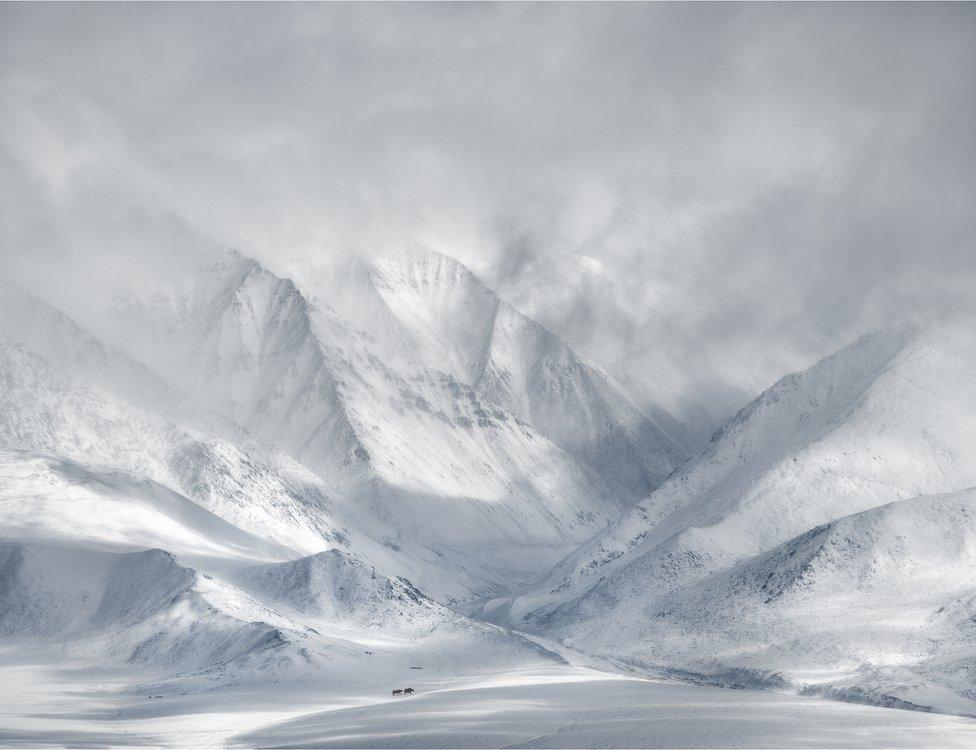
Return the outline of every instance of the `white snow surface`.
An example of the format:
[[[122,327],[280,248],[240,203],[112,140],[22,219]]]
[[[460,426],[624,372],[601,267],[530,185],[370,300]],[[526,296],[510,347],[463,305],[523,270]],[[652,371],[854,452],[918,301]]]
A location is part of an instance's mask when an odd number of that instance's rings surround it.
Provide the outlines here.
[[[871,334],[806,371],[783,379],[729,421],[698,459],[690,461],[610,529],[558,564],[535,589],[514,600],[488,601],[482,614],[563,639],[586,651],[727,684],[783,686],[885,704],[907,704],[973,713],[972,673],[974,636],[965,612],[974,568],[971,518],[976,467],[968,458],[976,447],[976,387],[968,375],[976,364],[976,344],[969,323],[932,331]],[[901,499],[950,491],[930,498]],[[789,595],[769,594],[778,586]]]
[[[608,523],[691,454],[693,441],[679,423],[660,409],[652,415],[636,406],[606,375],[583,361],[554,335],[511,308],[457,261],[424,250],[367,259],[352,257],[306,274],[297,284],[234,252],[219,252],[192,275],[167,280],[151,290],[127,289],[117,297],[113,336],[121,345],[209,407],[301,462],[362,513],[357,522],[370,535],[414,560],[409,578],[444,601],[517,590]],[[453,580],[444,580],[444,569],[454,569]]]
[[[805,372],[786,377],[737,414],[700,451],[690,428],[584,359],[558,337],[514,309],[459,262],[425,250],[344,259],[285,277],[233,252],[213,252],[201,267],[115,294],[113,315],[95,334],[23,288],[0,286],[0,745],[521,746],[972,746],[976,741],[976,577],[976,339],[969,321],[937,329],[871,333]],[[390,690],[406,686],[418,693],[394,700]]]

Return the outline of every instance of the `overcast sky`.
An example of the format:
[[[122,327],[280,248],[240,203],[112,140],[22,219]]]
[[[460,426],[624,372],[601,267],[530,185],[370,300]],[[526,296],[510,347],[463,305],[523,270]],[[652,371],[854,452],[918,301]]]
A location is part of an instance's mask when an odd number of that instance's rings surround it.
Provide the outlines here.
[[[0,5],[0,182],[3,264],[11,273],[80,261],[87,270],[142,265],[190,237],[231,245],[269,261],[420,243],[493,271],[494,281],[524,290],[533,259],[576,252],[601,260],[673,318],[699,351],[721,358],[744,386],[753,387],[871,327],[958,310],[976,296],[976,4],[618,4],[32,5]],[[579,312],[600,300],[580,300]]]

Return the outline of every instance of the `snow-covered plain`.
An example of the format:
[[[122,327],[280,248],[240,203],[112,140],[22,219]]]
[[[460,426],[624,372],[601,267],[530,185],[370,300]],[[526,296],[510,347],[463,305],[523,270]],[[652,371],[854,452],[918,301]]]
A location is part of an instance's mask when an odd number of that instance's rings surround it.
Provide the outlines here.
[[[104,315],[85,326],[28,291],[3,283],[0,293],[0,745],[524,746],[976,746],[976,524],[976,385],[976,344],[969,323],[924,331],[876,332],[767,390],[701,445],[701,419],[686,425],[588,362],[558,337],[517,311],[457,261],[417,249],[388,256],[352,257],[287,277],[232,252],[217,251],[197,265],[106,293]],[[407,687],[418,693],[394,699],[390,690]]]
[[[451,673],[391,668],[343,673],[338,679],[308,683],[229,686],[199,694],[164,691],[149,683],[135,684],[125,670],[96,669],[66,663],[62,656],[23,655],[4,648],[0,653],[0,742],[7,746],[138,746],[195,747],[231,746],[290,747],[972,747],[976,741],[976,719],[884,708],[765,692],[708,687],[601,672],[588,668],[523,659],[480,670],[470,657],[451,665]],[[419,692],[411,697],[391,697],[390,684],[413,685]],[[409,660],[423,663],[430,651],[409,648]]]

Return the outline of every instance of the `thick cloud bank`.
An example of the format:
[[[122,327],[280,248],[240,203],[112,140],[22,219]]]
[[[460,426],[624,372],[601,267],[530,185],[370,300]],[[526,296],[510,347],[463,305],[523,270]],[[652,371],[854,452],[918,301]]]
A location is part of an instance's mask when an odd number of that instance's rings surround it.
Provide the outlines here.
[[[84,303],[83,275],[150,273],[177,251],[217,243],[235,246],[281,269],[349,250],[368,252],[415,242],[462,259],[605,364],[627,363],[631,380],[652,369],[664,345],[677,372],[705,371],[694,386],[728,400],[728,389],[754,390],[870,327],[952,314],[976,296],[976,85],[976,8],[968,4],[740,5],[685,4],[31,5],[0,7],[0,178],[3,271]],[[572,253],[597,260],[601,276],[625,282],[611,310],[602,284],[538,284],[539,270],[566,262]]]

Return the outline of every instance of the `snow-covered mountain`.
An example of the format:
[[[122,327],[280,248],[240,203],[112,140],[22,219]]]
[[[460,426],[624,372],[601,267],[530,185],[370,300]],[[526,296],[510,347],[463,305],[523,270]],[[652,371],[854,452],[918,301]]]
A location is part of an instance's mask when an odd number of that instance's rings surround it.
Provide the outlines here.
[[[976,387],[969,375],[976,364],[976,343],[969,320],[937,329],[869,334],[802,373],[788,376],[758,397],[719,431],[699,458],[690,461],[613,526],[561,562],[533,590],[514,600],[485,603],[485,614],[573,641],[577,648],[644,663],[714,672],[733,667],[772,672],[783,669],[793,652],[780,639],[800,635],[763,629],[778,603],[760,598],[749,616],[719,580],[731,566],[744,565],[770,586],[789,573],[804,539],[817,539],[875,518],[868,513],[834,527],[821,525],[904,498],[963,490],[976,485],[976,466],[968,458],[976,447]],[[806,643],[792,648],[809,649],[823,622],[811,613],[841,603],[864,621],[871,620],[872,596],[849,593],[840,579],[832,580],[821,588],[824,601],[807,601],[795,616],[810,615]],[[972,495],[963,493],[940,516],[940,499],[926,500],[930,521],[919,520],[920,533],[931,543],[971,504]],[[728,645],[704,650],[704,640],[680,642],[695,608],[701,613],[703,631],[724,627]],[[833,653],[862,675],[872,671],[875,661],[841,643]],[[917,566],[933,573],[941,568],[944,549],[921,554],[924,543],[916,540]],[[880,564],[874,574],[898,586],[899,573]],[[893,634],[896,652],[908,659],[915,646]],[[710,615],[720,611],[737,624],[734,633]],[[966,570],[965,540],[951,556]],[[754,656],[757,644],[782,643]],[[821,654],[815,649],[807,662],[813,668]],[[866,690],[867,678],[846,687]],[[894,537],[884,543],[896,547],[906,544]],[[939,591],[948,598],[957,582]]]
[[[203,508],[295,553],[312,552],[346,542],[349,533],[337,502],[311,474],[285,457],[250,455],[236,445],[205,435],[124,401],[110,393],[77,381],[32,351],[0,334],[0,440],[8,450],[7,460],[28,460],[32,453],[52,457],[44,473],[33,470],[24,475],[30,479],[40,477],[56,485],[72,485],[76,482],[62,475],[75,469],[99,475],[106,486],[119,482],[135,485],[149,478],[171,492],[184,495]],[[43,482],[40,489],[6,484],[28,497],[47,495]],[[126,480],[125,473],[137,475]]]
[[[111,313],[90,329],[22,288],[0,284],[0,629],[8,640],[92,666],[103,663],[165,693],[276,681],[298,684],[354,674],[372,689],[390,673],[410,676],[420,660],[443,676],[477,656],[500,670],[511,660],[559,665],[564,657],[497,624],[559,640],[598,659],[696,680],[769,687],[889,705],[974,713],[973,538],[976,432],[976,341],[969,320],[927,329],[871,333],[814,366],[777,382],[727,422],[703,449],[687,425],[579,355],[559,337],[509,305],[462,264],[434,252],[414,250],[382,255],[348,256],[286,274],[230,251],[209,253],[198,266],[112,291]]]
[[[408,368],[421,362],[426,369],[442,370],[529,423],[551,441],[631,491],[639,492],[656,485],[692,450],[693,441],[686,428],[655,403],[641,410],[617,384],[582,358],[554,334],[501,299],[460,262],[440,254],[416,249],[358,262],[367,283],[357,288],[346,280],[338,287],[330,285],[329,299],[345,296],[347,314],[355,321],[356,307],[348,307],[350,293],[359,299],[372,290],[393,319],[398,338],[414,342],[400,365]]]
[[[388,462],[374,461],[372,472],[381,472],[409,447],[391,430],[385,443],[373,436],[367,408],[390,405],[395,413],[380,413],[386,422],[415,418],[417,410],[440,420],[446,428],[494,429],[511,416],[612,480],[617,489],[639,494],[658,483],[691,451],[691,441],[681,424],[658,408],[651,417],[636,407],[605,375],[587,364],[554,335],[512,309],[456,260],[428,251],[416,250],[371,258],[350,256],[305,275],[298,285],[233,252],[222,253],[190,277],[177,280],[173,288],[123,299],[119,310],[129,331],[127,345],[207,403],[323,472],[355,474],[365,452],[393,454]],[[445,477],[420,476],[417,471],[407,481],[426,491],[445,491]],[[408,473],[416,461],[406,461],[394,471]],[[491,441],[491,436],[475,435],[476,442]],[[449,487],[454,494],[473,488]]]
[[[110,662],[137,663],[153,670],[221,672],[224,676],[274,667],[280,673],[282,659],[298,662],[311,658],[298,641],[301,637],[255,619],[262,607],[219,582],[179,563],[171,554],[159,549],[122,553],[74,547],[37,544],[0,543],[0,567],[4,572],[0,628],[7,639],[48,638],[79,657],[96,657]]]
[[[356,260],[306,279],[313,293],[235,253],[217,253],[192,273],[168,276],[115,297],[115,318],[100,321],[99,336],[25,290],[6,283],[0,289],[0,622],[6,641],[43,659],[54,653],[82,669],[114,669],[162,694],[247,684],[315,682],[358,674],[369,686],[420,661],[436,674],[449,674],[475,651],[483,665],[562,663],[562,659],[522,638],[471,620],[439,603],[516,590],[626,509],[690,452],[688,435],[664,411],[648,417],[606,375],[586,364],[556,337],[517,313],[459,264],[429,253]]]
[[[769,681],[784,680],[808,693],[872,701],[889,705],[936,706],[942,709],[970,715],[976,707],[976,627],[976,489],[897,501],[819,526],[737,566],[660,599],[654,607],[645,639],[662,660],[704,673],[727,670]]]
[[[582,361],[558,338],[512,309],[457,262],[435,253],[416,251],[374,258],[350,257],[306,275],[298,285],[235,253],[219,253],[195,273],[148,290],[130,290],[118,299],[113,337],[127,350],[204,404],[301,462],[366,514],[360,520],[369,535],[417,560],[409,577],[432,595],[458,598],[520,587],[607,523],[670,472],[691,450],[692,442],[680,424],[661,410],[652,419],[599,371]],[[453,580],[443,578],[444,560],[452,560]]]
[[[333,627],[380,629],[412,632],[429,630],[450,617],[448,611],[425,596],[405,579],[382,576],[371,566],[337,549],[332,549],[318,554],[282,563],[255,566],[245,569],[237,578],[241,587],[309,622],[324,622]]]
[[[976,667],[976,588],[973,575],[976,570],[976,489],[896,501],[821,525],[736,565],[659,596],[625,593],[619,588],[599,588],[590,595],[601,597],[607,615],[593,614],[564,630],[554,617],[552,624],[579,648],[604,653],[643,669],[719,684],[777,689],[903,708],[925,708],[971,715],[976,707],[973,678]]]
[[[403,577],[385,575],[363,557],[370,547],[355,536],[339,540],[350,552],[335,547],[304,557],[263,535],[248,532],[185,497],[149,479],[121,471],[87,467],[68,459],[8,450],[0,454],[0,626],[4,646],[85,670],[106,670],[159,695],[176,695],[241,685],[316,684],[362,675],[371,690],[391,674],[408,673],[410,663],[455,665],[463,654],[476,652],[489,665],[512,659],[539,661],[539,650],[529,642],[467,619],[428,598]]]

